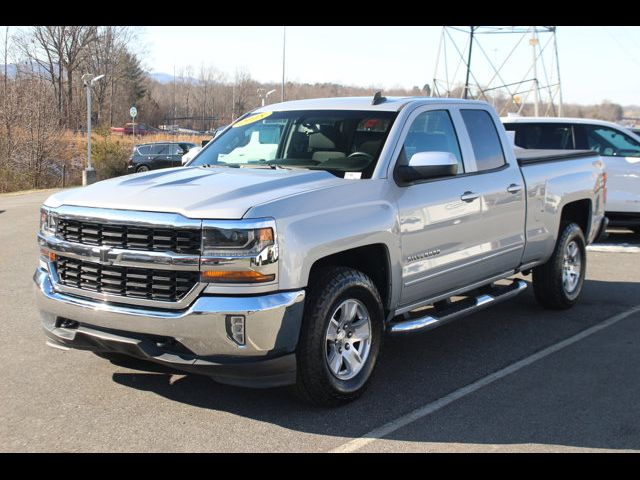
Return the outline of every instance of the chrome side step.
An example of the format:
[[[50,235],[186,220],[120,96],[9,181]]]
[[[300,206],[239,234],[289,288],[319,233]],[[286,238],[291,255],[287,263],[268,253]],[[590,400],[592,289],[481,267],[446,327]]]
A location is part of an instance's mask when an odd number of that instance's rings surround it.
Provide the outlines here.
[[[416,318],[410,318],[410,314],[405,314],[405,320],[390,323],[387,327],[387,333],[394,335],[398,335],[426,331],[445,324],[453,320],[476,312],[494,304],[498,303],[513,297],[525,290],[528,286],[527,283],[521,280],[515,280],[512,284],[505,286],[495,288],[495,293],[484,294],[471,298],[466,301],[457,302],[441,311],[439,315],[433,314],[429,314]]]

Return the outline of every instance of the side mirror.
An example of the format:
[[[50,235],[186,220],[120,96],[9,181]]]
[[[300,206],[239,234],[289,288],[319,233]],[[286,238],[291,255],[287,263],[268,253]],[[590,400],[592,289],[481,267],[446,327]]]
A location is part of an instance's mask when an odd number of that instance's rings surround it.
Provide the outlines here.
[[[456,157],[449,152],[431,151],[433,152],[418,152],[412,156],[407,165],[400,165],[397,169],[397,175],[399,180],[404,183],[440,177],[452,176],[457,173],[458,165]]]

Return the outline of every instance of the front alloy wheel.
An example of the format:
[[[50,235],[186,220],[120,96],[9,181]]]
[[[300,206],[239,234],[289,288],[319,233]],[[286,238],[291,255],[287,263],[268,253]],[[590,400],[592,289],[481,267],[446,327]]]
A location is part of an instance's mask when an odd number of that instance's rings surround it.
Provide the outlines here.
[[[362,369],[368,358],[371,344],[371,323],[367,308],[359,300],[350,298],[342,302],[335,311],[332,316],[327,329],[325,347],[325,352],[327,363],[332,374],[340,380],[348,380],[356,376]]]

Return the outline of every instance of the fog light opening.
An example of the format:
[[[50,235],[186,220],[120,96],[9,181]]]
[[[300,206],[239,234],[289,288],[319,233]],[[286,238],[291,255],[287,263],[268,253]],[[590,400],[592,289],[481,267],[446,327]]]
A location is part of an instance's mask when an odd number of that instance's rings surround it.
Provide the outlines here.
[[[244,346],[246,342],[245,329],[245,315],[226,315],[226,328],[229,338],[239,345]]]
[[[56,321],[56,328],[75,329],[79,328],[79,323],[76,321],[60,317],[58,317]]]

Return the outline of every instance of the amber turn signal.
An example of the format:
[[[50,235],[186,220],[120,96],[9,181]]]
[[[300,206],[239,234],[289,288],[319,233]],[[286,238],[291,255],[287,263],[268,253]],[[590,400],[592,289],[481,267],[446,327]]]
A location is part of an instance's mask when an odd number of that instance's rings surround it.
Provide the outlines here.
[[[44,258],[48,258],[49,261],[54,262],[57,258],[55,253],[48,250],[49,249],[42,248],[40,249],[41,257]]]
[[[202,277],[204,281],[219,283],[260,283],[272,281],[275,279],[275,274],[271,274],[265,275],[252,270],[244,271],[232,271],[210,270],[202,272]]]

